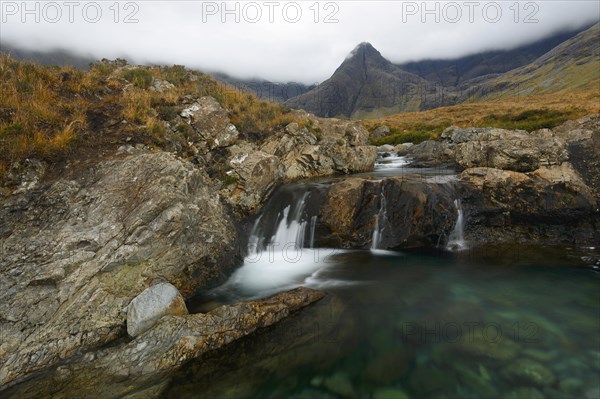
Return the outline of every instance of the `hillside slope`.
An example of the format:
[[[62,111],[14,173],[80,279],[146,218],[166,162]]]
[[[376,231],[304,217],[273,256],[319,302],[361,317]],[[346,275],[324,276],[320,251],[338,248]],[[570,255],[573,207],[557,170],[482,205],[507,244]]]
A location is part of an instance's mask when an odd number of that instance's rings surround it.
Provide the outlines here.
[[[536,94],[542,94],[565,93],[584,90],[600,90],[600,22],[589,29],[566,41],[529,64],[473,86],[468,90],[468,97],[460,97],[464,101],[477,101],[495,98],[508,98]]]
[[[446,86],[456,86],[469,80],[482,76],[494,74],[501,74],[525,65],[529,64],[555,47],[580,33],[585,29],[579,29],[560,32],[532,43],[509,50],[502,50],[482,52],[475,54],[454,59],[431,59],[400,64],[399,67],[406,71],[420,76],[432,82]]]

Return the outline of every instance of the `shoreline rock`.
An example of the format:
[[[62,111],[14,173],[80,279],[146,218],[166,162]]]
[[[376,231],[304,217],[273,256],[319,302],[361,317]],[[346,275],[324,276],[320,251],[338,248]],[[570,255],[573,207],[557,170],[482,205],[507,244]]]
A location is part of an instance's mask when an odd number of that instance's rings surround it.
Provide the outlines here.
[[[265,299],[222,306],[206,314],[174,315],[167,315],[161,318],[156,325],[129,342],[125,342],[117,346],[85,353],[80,361],[65,364],[38,379],[22,385],[16,386],[7,393],[24,398],[34,398],[46,395],[51,392],[62,397],[81,397],[100,396],[104,398],[119,398],[128,395],[142,395],[142,397],[158,397],[168,387],[161,380],[185,363],[259,330],[276,324],[299,310],[323,299],[326,294],[307,288],[298,288],[293,290],[280,293]],[[61,379],[61,375],[69,377]]]

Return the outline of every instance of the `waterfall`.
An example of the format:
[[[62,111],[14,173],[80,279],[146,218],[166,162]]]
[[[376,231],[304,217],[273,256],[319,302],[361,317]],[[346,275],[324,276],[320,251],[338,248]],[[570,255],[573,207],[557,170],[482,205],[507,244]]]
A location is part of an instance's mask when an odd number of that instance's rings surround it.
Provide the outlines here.
[[[316,215],[311,217],[310,234],[310,244],[309,248],[314,248],[315,232],[316,224],[317,220],[317,216]]]
[[[303,249],[305,240],[307,221],[304,214],[306,201],[308,193],[303,193],[296,201],[286,206],[275,215],[274,224],[268,225],[274,221],[263,214],[258,217],[254,223],[249,236],[247,249],[248,255],[255,257],[265,252],[273,251],[277,249],[293,247],[298,250]],[[311,247],[314,242],[314,231],[311,231]]]
[[[384,223],[387,219],[385,197],[384,188],[383,183],[381,187],[379,210],[376,216],[375,225],[373,232],[371,249],[375,250],[379,249],[384,229]]]
[[[300,250],[304,247],[305,228],[307,222],[302,219],[305,206],[305,203],[308,193],[304,193],[299,200],[294,206],[293,212],[290,215],[290,211],[293,205],[288,205],[283,211],[280,221],[274,235],[270,240],[269,245],[274,246],[278,246],[281,248],[291,246],[292,242],[295,246],[295,249]]]
[[[467,249],[467,245],[464,238],[464,220],[463,211],[460,199],[456,199],[454,202],[455,207],[457,211],[457,218],[455,226],[449,237],[446,249],[452,251],[461,251]]]
[[[263,297],[282,290],[308,284],[322,284],[321,278],[317,278],[319,270],[326,266],[326,262],[315,246],[318,205],[322,202],[320,195],[324,187],[317,185],[296,184],[283,187],[271,198],[251,228],[248,240],[248,252],[243,265],[237,269],[225,284],[213,290],[213,294],[220,295],[234,294],[246,298]]]

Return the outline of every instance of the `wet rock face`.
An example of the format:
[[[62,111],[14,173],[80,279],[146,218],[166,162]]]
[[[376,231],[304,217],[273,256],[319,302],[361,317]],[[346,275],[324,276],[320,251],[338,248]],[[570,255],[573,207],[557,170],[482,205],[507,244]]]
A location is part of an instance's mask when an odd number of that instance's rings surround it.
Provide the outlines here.
[[[48,188],[12,196],[1,203],[0,272],[0,329],[3,333],[0,345],[0,385],[7,384],[40,369],[56,363],[80,351],[101,345],[124,334],[126,314],[123,309],[146,288],[158,282],[170,282],[185,295],[222,280],[236,264],[237,236],[235,226],[206,175],[190,163],[166,153],[140,153],[124,159],[102,163],[78,180],[60,180]]]
[[[454,203],[455,195],[453,183],[442,183],[424,180],[418,176],[407,175],[378,181],[373,181],[357,178],[350,178],[333,184],[329,191],[327,200],[321,212],[320,222],[331,231],[330,236],[321,239],[333,241],[344,248],[368,248],[372,243],[373,232],[379,215],[379,228],[381,232],[380,248],[390,248],[420,246],[437,246],[441,239],[443,243],[455,224],[457,215]]]
[[[566,162],[562,166],[544,167],[530,173],[521,173],[489,168],[474,168],[465,170],[460,177],[464,187],[463,205],[465,209],[467,224],[465,228],[467,238],[476,243],[520,242],[543,242],[548,244],[575,243],[582,245],[597,242],[600,237],[596,226],[599,220],[598,204],[591,189],[584,183],[579,174]]]

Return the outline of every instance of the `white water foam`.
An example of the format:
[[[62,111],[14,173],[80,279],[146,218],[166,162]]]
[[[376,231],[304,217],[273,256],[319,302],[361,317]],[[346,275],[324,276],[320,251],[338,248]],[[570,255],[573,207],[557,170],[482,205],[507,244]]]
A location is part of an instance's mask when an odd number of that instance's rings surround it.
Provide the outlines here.
[[[446,249],[450,251],[462,251],[468,249],[467,244],[464,238],[464,218],[463,211],[460,199],[456,199],[454,202],[455,207],[457,211],[457,220],[454,228],[449,237]]]

